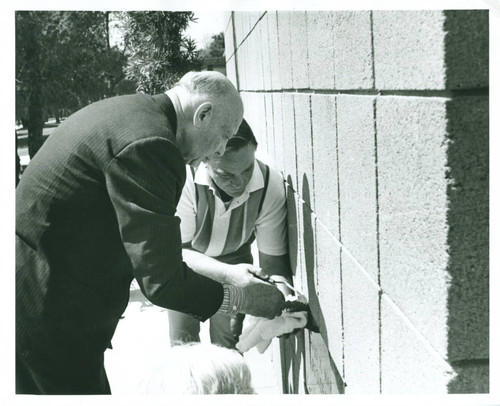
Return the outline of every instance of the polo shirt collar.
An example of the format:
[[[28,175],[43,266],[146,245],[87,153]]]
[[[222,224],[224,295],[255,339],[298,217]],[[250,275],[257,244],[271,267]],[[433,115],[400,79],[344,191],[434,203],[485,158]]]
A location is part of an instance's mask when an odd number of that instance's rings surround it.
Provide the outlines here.
[[[249,196],[249,194],[264,187],[264,179],[257,160],[255,160],[254,165],[253,172],[249,182],[241,196],[246,200]],[[216,188],[214,183],[209,174],[206,162],[201,162],[195,174],[194,181],[196,184],[208,186],[209,188],[215,192]]]

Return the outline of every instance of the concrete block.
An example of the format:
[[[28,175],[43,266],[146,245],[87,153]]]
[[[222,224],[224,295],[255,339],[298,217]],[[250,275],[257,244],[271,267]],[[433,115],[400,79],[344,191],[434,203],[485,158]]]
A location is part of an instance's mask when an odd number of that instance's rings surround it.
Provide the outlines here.
[[[295,231],[293,225],[289,225],[289,232],[296,232],[295,241],[290,248],[296,248],[296,254],[292,260],[294,276],[294,287],[302,293],[309,299],[313,301],[317,299],[317,294],[315,290],[314,276],[315,254],[314,218],[310,209],[305,203],[299,195],[295,192],[295,199],[289,205],[295,204],[297,225]],[[296,243],[296,247],[292,246]]]
[[[234,38],[233,23],[231,18],[231,14],[229,12],[229,17],[227,26],[224,33],[225,54],[226,60],[230,59],[230,58],[233,54],[234,53],[236,48],[234,40]]]
[[[446,89],[452,89],[489,87],[489,31],[488,10],[444,10],[445,51],[446,83]]]
[[[294,66],[292,56],[292,48],[294,45],[291,41],[291,35],[290,16],[292,12],[286,11],[278,11],[277,14],[278,36],[279,44],[278,48],[279,50],[279,67],[281,86],[282,89],[292,89],[293,87],[292,71]]]
[[[270,63],[271,73],[271,89],[276,90],[282,88],[281,82],[280,67],[280,56],[279,52],[278,31],[278,20],[276,11],[268,11],[267,14],[269,46]]]
[[[310,294],[309,304],[310,304],[314,319],[320,330],[320,333],[326,345],[333,360],[341,374],[343,375],[343,336],[342,313],[341,273],[340,254],[340,248],[335,238],[318,222],[316,222],[316,260],[313,279],[315,280],[315,289],[317,293],[314,301]]]
[[[249,32],[252,30],[254,30],[259,21],[259,20],[261,16],[261,12],[259,11],[255,11],[257,12],[248,12],[249,22]]]
[[[236,88],[237,90],[239,87],[238,78],[237,74],[236,65],[236,55],[234,55],[228,60],[226,60],[226,75]]]
[[[244,29],[243,21],[244,13],[242,12],[235,11],[234,14],[235,39],[235,47],[238,49],[246,35],[245,28]]]
[[[452,360],[483,359],[489,357],[489,318],[488,303],[489,299],[488,182],[488,96],[451,99],[381,98],[377,103],[379,182],[380,243],[381,284],[384,289],[443,357]]]
[[[377,287],[350,257],[342,252],[342,290],[344,338],[344,364],[345,372],[344,379],[347,385],[346,394],[380,394],[379,324],[379,292]]]
[[[292,73],[292,83],[294,89],[305,89],[309,88],[308,50],[307,29],[307,15],[305,11],[295,11],[289,13],[290,22],[291,44],[292,64],[293,62]]]
[[[311,95],[314,168],[314,193],[315,211],[320,221],[326,228],[331,233],[339,240],[339,211],[338,190],[336,115],[335,96],[325,95],[316,95]]]
[[[330,11],[307,11],[307,20],[308,36],[307,34],[308,48],[309,80],[311,89],[335,89],[334,45],[334,12]]]
[[[371,35],[371,11],[336,11],[333,15],[334,50],[335,84],[337,89],[370,89],[374,87],[373,70],[372,40]]]
[[[490,380],[489,365],[489,360],[483,360],[479,361],[475,361],[464,363],[451,364],[456,374],[456,377],[448,383],[448,393],[457,394],[489,393],[490,389],[489,380]]]
[[[258,128],[257,111],[257,106],[254,99],[255,93],[243,91],[239,93],[241,95],[244,107],[244,117],[252,129],[257,140],[259,142],[260,133]]]
[[[313,159],[311,125],[311,96],[304,94],[294,94],[295,128],[297,159],[298,192],[314,211],[314,188]]]
[[[255,89],[255,75],[256,77],[254,60],[253,56],[252,41],[247,37],[245,41],[240,45],[240,49],[242,49],[244,57],[245,84],[245,90],[251,91]]]
[[[242,25],[242,40],[243,42],[250,32],[252,27],[251,24],[251,16],[250,12],[246,11],[243,11],[242,14],[241,27]]]
[[[244,109],[244,117],[247,118],[248,116],[248,109],[247,105],[248,105],[246,98],[247,94],[245,91],[240,91],[239,93],[243,103]]]
[[[269,25],[267,12],[262,18],[259,23],[257,28],[260,30],[260,45],[262,53],[262,63],[263,85],[263,90],[268,90],[272,89],[271,82],[271,64],[270,45],[268,23]]]
[[[433,349],[426,340],[421,338],[392,304],[388,301],[386,296],[382,294],[381,309],[381,372],[382,394],[444,394],[448,392],[447,388],[449,383],[453,380],[456,374],[450,366]]]
[[[296,159],[295,136],[295,124],[294,101],[293,94],[289,93],[283,93],[282,98],[283,128],[284,152],[285,176],[288,180],[288,176],[290,176],[290,182],[294,189],[297,187],[297,172]]]
[[[243,43],[238,47],[236,55],[237,59],[238,78],[239,82],[239,87],[240,91],[248,90],[247,85],[247,58],[246,60],[247,54],[246,50],[247,48],[247,43]]]
[[[449,360],[468,360],[489,358],[489,195],[489,110],[488,95],[472,97],[458,97],[449,101],[446,106],[448,143],[446,155],[447,201],[447,213],[446,217],[448,233],[446,248],[450,258],[447,267],[448,279],[448,299],[447,303],[448,319],[448,343],[447,348]]]
[[[226,74],[227,76],[235,86],[238,90],[238,81],[236,63],[236,57],[235,53],[236,51],[234,39],[233,21],[232,20],[231,13],[227,13],[228,22],[224,36],[225,47],[226,69]]]
[[[447,192],[449,184],[446,174],[447,168],[447,127],[446,98],[381,97],[376,101],[379,202],[380,277],[382,288],[401,309],[417,328],[443,357],[447,358],[448,334],[448,305],[447,300],[450,277],[447,269],[449,261]]]
[[[378,278],[377,253],[377,207],[376,184],[375,149],[374,118],[374,99],[370,96],[337,96],[337,124],[340,191],[340,206],[341,240],[343,244],[376,282]]]
[[[267,148],[267,152],[269,157],[273,157],[275,154],[275,148],[274,129],[273,125],[274,121],[273,114],[273,99],[271,93],[263,93],[265,106],[265,114],[266,132]]]
[[[444,24],[445,17],[442,11],[436,10],[403,10],[398,11],[373,11],[373,32],[375,75],[375,88],[380,89],[446,89],[445,41]]]
[[[283,99],[282,93],[272,93],[273,111],[273,125],[275,144],[274,166],[281,172],[283,173],[285,168],[284,163],[284,139],[283,126],[282,97]]]
[[[250,77],[248,85],[248,88],[252,90],[261,90],[264,88],[263,71],[261,32],[260,29],[255,28],[257,29],[253,29],[247,39],[248,45],[248,56],[247,58],[248,68],[250,72]]]
[[[292,273],[294,278],[294,282],[299,279],[301,275],[297,274],[298,264],[300,263],[299,256],[300,237],[299,222],[299,211],[301,203],[292,186],[287,182],[286,187],[287,222],[288,244],[288,251]]]
[[[284,384],[283,385],[283,392],[286,394],[305,394],[305,378],[304,374],[305,356],[305,350],[304,333],[300,331],[300,333],[282,341],[282,358],[284,362],[282,366]]]
[[[248,92],[247,95],[249,105],[252,109],[252,116],[248,122],[252,129],[256,138],[258,143],[262,145],[265,150],[267,145],[266,136],[266,113],[265,102],[263,93]]]
[[[344,383],[333,360],[329,354],[327,346],[320,335],[315,333],[307,333],[308,341],[306,338],[305,365],[305,383],[308,394],[340,394],[344,393]]]
[[[316,218],[313,214],[308,204],[302,199],[300,199],[299,214],[299,255],[301,274],[300,284],[296,287],[307,297],[310,304],[317,301],[316,278],[315,267],[316,249],[315,226]]]

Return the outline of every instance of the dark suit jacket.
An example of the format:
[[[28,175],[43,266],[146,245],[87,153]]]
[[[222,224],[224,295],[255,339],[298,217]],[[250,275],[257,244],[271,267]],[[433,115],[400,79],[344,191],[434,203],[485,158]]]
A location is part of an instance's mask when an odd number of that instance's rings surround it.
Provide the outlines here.
[[[18,352],[27,357],[39,357],[64,364],[64,357],[85,357],[89,352],[104,351],[128,302],[130,282],[135,276],[147,298],[154,304],[194,315],[201,320],[207,319],[219,309],[223,296],[222,285],[195,273],[182,262],[179,220],[174,215],[185,179],[185,165],[174,142],[175,112],[172,119],[172,108],[167,96],[130,95],[112,98],[95,103],[79,111],[64,121],[50,137],[27,167],[16,190],[16,336]]]

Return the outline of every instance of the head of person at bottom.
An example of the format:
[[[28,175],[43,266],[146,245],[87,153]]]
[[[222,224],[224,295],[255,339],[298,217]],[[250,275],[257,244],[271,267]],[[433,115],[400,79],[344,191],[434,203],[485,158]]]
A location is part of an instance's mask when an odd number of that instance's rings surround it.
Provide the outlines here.
[[[223,155],[228,138],[235,134],[241,122],[243,115],[243,105],[240,95],[229,79],[221,73],[213,71],[189,72],[183,76],[175,86],[166,92],[172,99],[176,109],[177,119],[177,126],[176,143],[186,164],[196,167],[203,160],[212,155]]]
[[[228,196],[232,198],[238,197],[243,193],[253,174],[255,163],[255,153],[258,143],[248,123],[244,118],[235,135],[230,138],[227,143],[224,154],[220,156],[212,156],[206,160],[207,169],[210,176],[217,187]]]
[[[251,373],[242,355],[234,350],[225,348],[212,344],[206,344],[193,342],[174,346],[170,349],[162,363],[152,372],[151,376],[143,387],[145,393],[173,395],[178,394],[253,394],[254,392],[251,381]]]

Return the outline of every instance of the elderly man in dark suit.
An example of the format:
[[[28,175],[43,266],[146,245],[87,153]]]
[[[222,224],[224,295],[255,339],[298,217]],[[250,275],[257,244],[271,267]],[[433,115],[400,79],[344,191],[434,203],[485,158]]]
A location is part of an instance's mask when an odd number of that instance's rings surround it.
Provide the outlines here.
[[[103,363],[104,352],[109,345],[119,319],[127,305],[131,280],[136,278],[145,296],[154,304],[189,314],[203,321],[217,312],[228,314],[244,313],[271,318],[281,313],[284,303],[283,295],[274,287],[264,283],[257,283],[244,288],[221,284],[194,272],[182,262],[179,220],[174,214],[186,178],[185,163],[195,166],[208,156],[223,153],[228,138],[235,133],[242,119],[243,107],[238,93],[227,78],[214,72],[192,73],[185,75],[176,86],[164,94],[153,96],[139,94],[112,98],[92,104],[72,115],[51,135],[24,172],[16,191],[16,393],[63,394],[107,394],[110,390]]]

